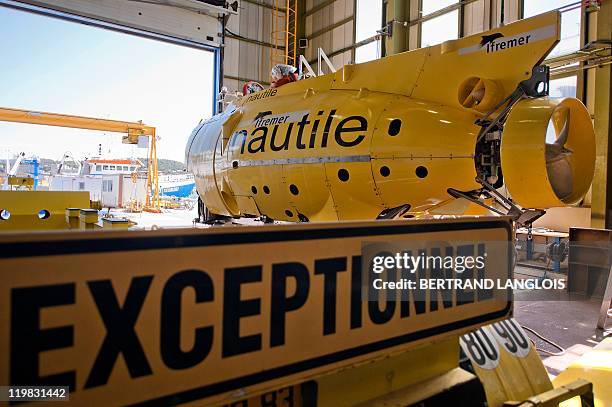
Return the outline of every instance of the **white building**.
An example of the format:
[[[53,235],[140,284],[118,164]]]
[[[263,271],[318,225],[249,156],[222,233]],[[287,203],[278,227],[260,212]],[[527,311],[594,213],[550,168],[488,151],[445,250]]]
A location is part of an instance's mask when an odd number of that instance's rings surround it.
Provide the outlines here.
[[[85,161],[84,165],[85,167],[83,173],[96,176],[101,175],[129,174],[140,171],[144,165],[139,159],[101,159],[94,158]]]
[[[89,175],[57,175],[49,177],[49,190],[56,191],[89,191],[91,201],[100,201],[103,207],[118,208],[128,207],[132,204],[136,203],[141,206],[144,205],[146,198],[146,175],[135,176],[120,174],[95,176]]]

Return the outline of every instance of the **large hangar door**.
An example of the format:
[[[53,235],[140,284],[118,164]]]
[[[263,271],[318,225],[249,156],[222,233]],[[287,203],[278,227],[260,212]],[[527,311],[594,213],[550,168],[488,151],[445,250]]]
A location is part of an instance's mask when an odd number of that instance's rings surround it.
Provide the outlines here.
[[[15,0],[0,0],[0,5],[73,20],[87,24],[97,24],[104,25],[109,28],[133,30],[142,35],[158,36],[160,39],[182,41],[196,46],[219,47],[221,38],[218,34],[221,29],[220,17],[229,14],[236,14],[235,10],[214,6],[215,1],[193,0]]]
[[[230,15],[237,14],[237,3],[227,8],[216,5],[221,2],[214,0],[0,0],[0,6],[46,15],[88,25],[97,26],[121,32],[212,51],[215,55],[214,96],[218,94],[221,82],[221,60],[219,56],[222,38],[223,26],[222,21]],[[212,100],[213,112],[217,111],[216,101]]]

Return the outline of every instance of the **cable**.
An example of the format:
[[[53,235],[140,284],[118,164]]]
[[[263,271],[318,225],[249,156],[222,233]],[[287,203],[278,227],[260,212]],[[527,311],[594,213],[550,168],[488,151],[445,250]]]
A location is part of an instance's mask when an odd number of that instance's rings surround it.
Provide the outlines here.
[[[245,37],[239,34],[237,34],[233,32],[227,28],[225,28],[225,31],[231,35],[232,35],[239,38],[246,39],[251,39],[246,37]]]
[[[545,342],[560,350],[560,352],[551,352],[547,350],[543,349],[537,347],[534,341],[532,340],[537,351],[545,353],[552,356],[561,356],[566,353],[566,349],[565,349],[556,343],[540,334],[534,330],[524,325],[521,325],[523,329],[524,329],[536,336]]]

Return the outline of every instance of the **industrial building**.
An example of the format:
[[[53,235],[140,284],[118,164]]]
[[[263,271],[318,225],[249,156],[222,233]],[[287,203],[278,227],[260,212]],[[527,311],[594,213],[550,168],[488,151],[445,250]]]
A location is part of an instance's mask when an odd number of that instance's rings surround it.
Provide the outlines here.
[[[5,61],[0,71],[0,321],[0,405],[47,403],[89,406],[140,405],[257,406],[367,406],[612,407],[612,163],[609,159],[612,125],[612,0],[0,0],[0,49]]]

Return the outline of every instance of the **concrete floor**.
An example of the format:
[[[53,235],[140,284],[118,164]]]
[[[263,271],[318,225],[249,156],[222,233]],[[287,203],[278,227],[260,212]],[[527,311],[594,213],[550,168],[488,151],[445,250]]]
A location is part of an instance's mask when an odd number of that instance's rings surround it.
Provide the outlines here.
[[[596,324],[601,304],[601,299],[578,296],[566,296],[563,301],[545,299],[542,294],[528,291],[516,291],[515,295],[514,316],[521,325],[531,328],[541,335],[557,344],[565,349],[565,354],[558,356],[552,356],[540,350],[540,354],[549,373],[554,376],[563,370],[577,358],[596,345],[607,335],[612,335],[612,326],[609,322],[607,332],[596,331]],[[556,353],[560,351],[554,347],[528,331],[529,336],[534,340],[537,348]],[[532,275],[543,274],[540,270],[517,267],[516,275]]]
[[[197,207],[191,210],[183,209],[166,209],[162,210],[162,213],[152,213],[148,212],[132,213],[117,209],[110,210],[112,215],[119,217],[125,217],[136,223],[136,228],[141,229],[174,228],[193,227],[193,219],[197,217]]]

